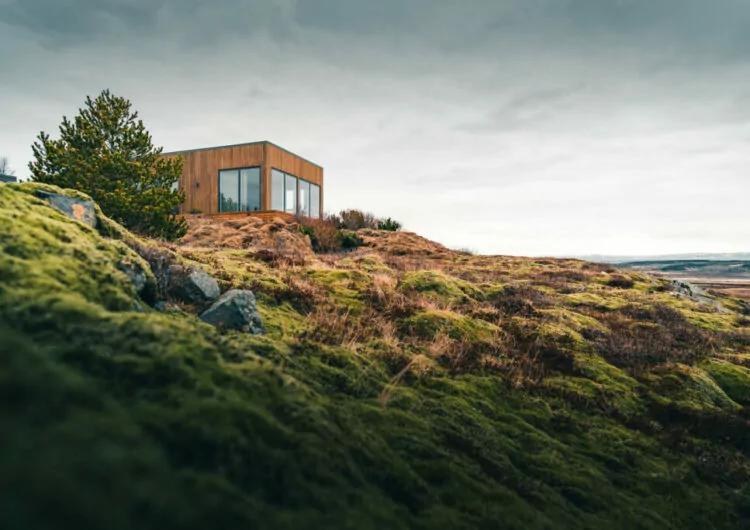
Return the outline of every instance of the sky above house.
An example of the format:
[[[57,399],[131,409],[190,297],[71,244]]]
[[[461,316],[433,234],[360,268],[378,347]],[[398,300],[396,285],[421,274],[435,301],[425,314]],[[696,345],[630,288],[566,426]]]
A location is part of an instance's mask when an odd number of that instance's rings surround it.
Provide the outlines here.
[[[482,253],[527,255],[662,254],[689,252],[740,252],[750,250],[750,1],[737,0],[259,0],[0,0],[0,156],[7,156],[20,177],[27,177],[32,143],[42,129],[55,137],[63,115],[74,116],[86,97],[107,88],[131,100],[157,143],[169,151],[268,139],[325,167],[325,210],[355,207],[401,220],[406,228],[455,248],[468,248]]]

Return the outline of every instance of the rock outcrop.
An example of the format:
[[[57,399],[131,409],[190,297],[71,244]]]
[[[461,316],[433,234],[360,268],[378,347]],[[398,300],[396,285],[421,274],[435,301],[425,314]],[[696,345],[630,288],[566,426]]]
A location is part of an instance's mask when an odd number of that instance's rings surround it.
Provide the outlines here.
[[[220,296],[220,289],[218,283],[209,275],[204,272],[199,271],[195,271],[186,276],[177,290],[177,293],[182,300],[189,303],[203,303],[212,302]]]
[[[229,329],[242,331],[252,334],[266,334],[261,318],[257,310],[255,296],[250,290],[230,290],[219,298],[207,311],[199,316],[202,320],[221,329]]]

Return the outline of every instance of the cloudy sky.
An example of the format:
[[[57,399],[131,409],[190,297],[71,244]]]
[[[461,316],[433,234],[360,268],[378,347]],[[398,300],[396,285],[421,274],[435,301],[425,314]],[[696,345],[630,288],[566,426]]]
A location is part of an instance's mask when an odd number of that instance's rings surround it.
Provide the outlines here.
[[[27,177],[32,142],[41,129],[55,135],[62,115],[74,116],[86,97],[107,88],[130,99],[157,141],[167,151],[268,139],[326,167],[326,209],[357,207],[400,219],[407,228],[451,246],[489,253],[540,255],[733,252],[750,251],[750,3],[746,0],[193,0],[0,0],[0,154],[8,157],[20,176]]]

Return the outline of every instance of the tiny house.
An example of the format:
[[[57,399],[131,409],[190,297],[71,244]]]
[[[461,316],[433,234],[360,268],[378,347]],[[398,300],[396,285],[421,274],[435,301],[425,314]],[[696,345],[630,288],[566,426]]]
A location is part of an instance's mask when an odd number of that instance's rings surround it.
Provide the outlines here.
[[[0,183],[13,183],[17,182],[17,178],[14,176],[10,175],[0,174]]]
[[[318,165],[272,143],[264,141],[250,143],[163,153],[165,157],[181,156],[184,162],[183,171],[179,185],[186,197],[179,213],[226,214],[244,214],[268,217],[279,213],[317,218],[323,215],[323,168]]]

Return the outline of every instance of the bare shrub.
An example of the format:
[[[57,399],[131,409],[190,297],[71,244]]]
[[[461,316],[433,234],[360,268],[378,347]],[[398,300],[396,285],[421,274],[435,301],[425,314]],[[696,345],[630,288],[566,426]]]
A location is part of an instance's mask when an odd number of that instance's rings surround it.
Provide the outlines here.
[[[341,232],[330,219],[319,219],[300,217],[298,220],[301,232],[309,237],[314,252],[318,253],[335,252],[342,250]]]
[[[574,371],[574,356],[572,352],[576,347],[570,336],[551,336],[542,332],[542,327],[546,322],[542,320],[516,318],[505,321],[503,328],[507,332],[512,345],[508,352],[510,358],[505,364],[505,368],[517,385],[521,383],[538,383],[552,370],[571,375]]]
[[[300,339],[313,341],[335,346],[340,346],[351,349],[368,335],[358,319],[351,317],[349,310],[343,310],[320,304],[311,310],[306,318],[307,328],[301,335]]]
[[[712,350],[716,339],[714,335],[709,332],[701,330],[690,324],[680,312],[667,306],[657,304],[651,307],[628,306],[618,313],[603,313],[598,317],[609,327],[610,332],[599,337],[595,343],[600,354],[615,365],[638,371],[661,364],[674,362],[692,364],[704,357]]]
[[[611,274],[616,272],[617,268],[611,264],[590,262],[586,262],[581,266],[582,270],[591,271],[595,271],[601,273],[606,273]]]
[[[488,302],[494,307],[498,309],[505,315],[515,315],[530,316],[534,314],[536,307],[541,307],[550,305],[551,299],[549,295],[527,284],[518,284],[516,285],[507,285],[499,292],[487,298]]]
[[[337,214],[330,215],[327,219],[336,224],[338,228],[350,230],[371,229],[378,229],[378,219],[370,213],[355,209],[349,209],[347,210],[343,210]]]
[[[254,292],[263,294],[274,300],[275,303],[279,304],[287,302],[299,312],[306,315],[312,312],[317,306],[325,301],[326,297],[326,292],[321,286],[303,276],[301,276],[297,270],[289,269],[283,273],[282,278],[283,286],[262,282],[257,280],[252,282],[250,287]]]

